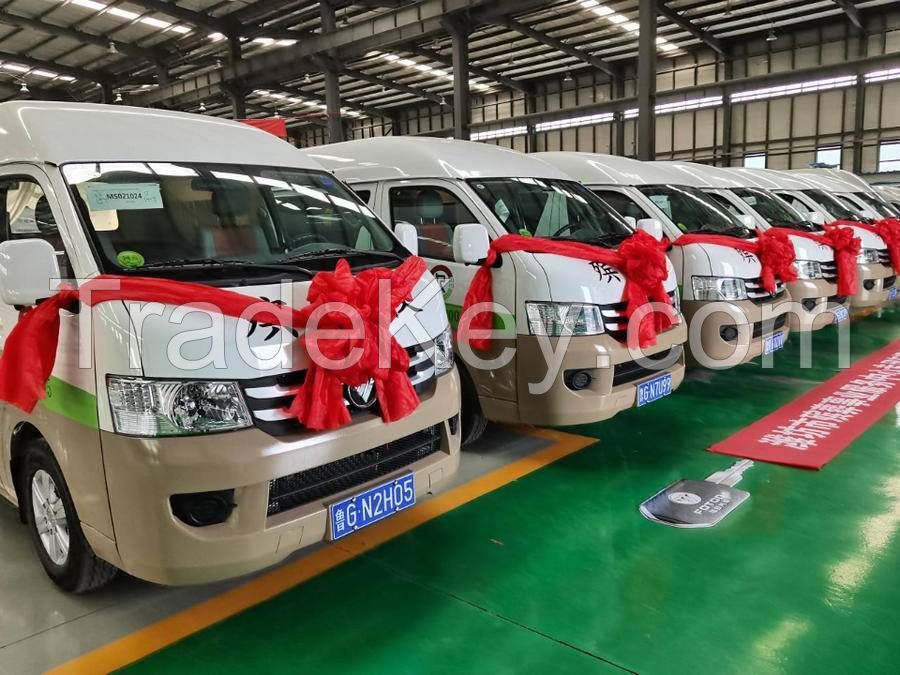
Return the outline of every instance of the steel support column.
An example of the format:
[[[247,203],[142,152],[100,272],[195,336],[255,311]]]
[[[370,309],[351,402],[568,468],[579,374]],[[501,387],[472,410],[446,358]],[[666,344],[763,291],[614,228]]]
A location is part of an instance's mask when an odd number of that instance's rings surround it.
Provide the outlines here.
[[[622,112],[619,111],[615,113],[613,124],[614,134],[614,141],[612,149],[612,154],[625,156],[625,120]],[[619,67],[616,75],[612,81],[612,96],[613,100],[625,98],[625,78],[623,69]]]
[[[731,167],[732,155],[733,131],[733,106],[729,97],[727,95],[723,97],[722,124],[722,138],[721,163],[723,167]],[[733,62],[726,53],[723,62],[723,80],[728,81],[733,78]]]
[[[447,19],[444,23],[452,39],[452,53],[454,96],[453,102],[454,118],[454,138],[465,140],[470,139],[470,127],[471,115],[469,81],[469,48],[468,41],[470,29],[466,23],[460,20]]]
[[[638,79],[637,86],[639,115],[638,120],[638,160],[654,160],[656,155],[655,140],[655,111],[656,65],[657,4],[655,0],[639,0],[639,10]]]
[[[852,171],[857,174],[862,173],[863,165],[863,146],[864,142],[866,89],[864,76],[858,76],[855,91],[855,100],[853,144],[852,151]],[[865,34],[861,32],[858,35],[858,45],[857,56],[861,59],[866,58],[868,51],[868,40]]]
[[[341,107],[339,73],[333,68],[329,67],[324,69],[326,112],[328,124],[329,139],[330,143],[340,142],[344,140],[344,131],[341,113]],[[327,1],[323,0],[320,4],[321,17],[323,33],[328,34],[337,30],[335,8]]]

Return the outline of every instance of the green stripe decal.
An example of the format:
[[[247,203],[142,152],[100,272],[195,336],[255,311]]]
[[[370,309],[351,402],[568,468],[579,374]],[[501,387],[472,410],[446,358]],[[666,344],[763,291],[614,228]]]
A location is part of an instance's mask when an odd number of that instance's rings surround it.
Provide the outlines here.
[[[47,396],[42,402],[43,406],[48,410],[66,417],[86,426],[93,428],[99,428],[97,412],[97,401],[96,396],[56,377],[51,376],[46,386]]]

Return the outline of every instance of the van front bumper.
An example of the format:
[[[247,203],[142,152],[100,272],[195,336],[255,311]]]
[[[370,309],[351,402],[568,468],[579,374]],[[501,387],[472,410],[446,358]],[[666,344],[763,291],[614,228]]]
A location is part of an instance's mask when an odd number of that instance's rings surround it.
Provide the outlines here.
[[[823,279],[812,280],[804,279],[791,282],[786,284],[789,295],[794,304],[788,316],[788,323],[790,330],[799,332],[814,331],[834,323],[834,315],[833,310],[839,307],[850,308],[850,298],[846,296],[838,296],[836,284]]]
[[[656,345],[643,351],[645,355],[660,358],[665,352],[673,355],[671,364],[659,370],[643,370],[633,364],[634,358],[625,345],[608,335],[572,337],[565,346],[558,372],[547,378],[549,366],[536,336],[520,335],[516,339],[517,383],[517,402],[503,401],[487,397],[480,397],[483,413],[491,420],[512,423],[553,426],[584,424],[601,421],[635,405],[638,385],[665,373],[672,373],[672,389],[680,385],[684,376],[684,355],[682,347],[687,335],[685,322],[680,323],[658,335]],[[573,390],[566,381],[567,371],[586,371],[591,382],[583,389]],[[562,338],[547,338],[554,352],[559,349]],[[531,387],[538,387],[542,382],[541,390],[533,394]]]
[[[206,436],[139,439],[101,431],[105,469],[119,560],[115,563],[130,574],[149,581],[171,585],[202,583],[234,577],[272,565],[299,549],[328,538],[328,504],[410,472],[414,473],[417,498],[433,490],[435,486],[455,473],[459,464],[459,381],[456,369],[436,379],[435,389],[410,416],[387,425],[374,415],[336,430],[277,438],[255,428]],[[435,452],[372,480],[275,514],[269,515],[270,482],[364,452],[404,438],[419,438],[416,434],[435,426],[439,438]],[[233,489],[235,507],[224,523],[202,527],[189,526],[174,515],[169,499],[173,495]]]
[[[892,287],[896,285],[896,273],[891,266],[878,263],[872,264],[858,264],[858,291],[851,299],[851,307],[857,309],[881,306],[888,303],[888,296]]]
[[[729,368],[749,361],[763,354],[766,340],[780,334],[786,339],[790,331],[787,315],[790,307],[790,296],[786,293],[768,306],[747,300],[741,301],[707,301],[687,300],[682,302],[682,310],[689,324],[689,354],[691,362],[709,368]],[[728,338],[732,328],[736,334],[733,340]]]

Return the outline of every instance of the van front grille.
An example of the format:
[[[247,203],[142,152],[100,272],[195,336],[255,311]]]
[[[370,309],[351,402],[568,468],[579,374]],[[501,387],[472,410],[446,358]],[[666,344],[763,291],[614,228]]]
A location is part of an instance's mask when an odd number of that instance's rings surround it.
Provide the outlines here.
[[[770,335],[783,328],[787,320],[787,314],[785,313],[774,318],[774,320],[769,320],[753,323],[753,338],[758,338],[765,334],[766,335]]]
[[[321,501],[331,496],[400,470],[439,451],[440,447],[440,425],[435,425],[413,434],[345,458],[270,481],[267,516],[272,516],[308,503]]]
[[[601,306],[601,313],[606,333],[618,341],[624,343],[627,341],[627,329],[628,323],[625,313],[627,305],[626,300],[621,302],[604,305]],[[667,293],[675,304],[677,291],[672,291]]]
[[[785,285],[781,280],[776,280],[776,287],[774,293],[770,293],[763,287],[761,278],[754,278],[752,279],[745,279],[745,284],[749,300],[757,305],[778,300],[785,294]]]
[[[285,436],[302,433],[305,427],[286,411],[305,378],[306,370],[300,370],[240,381],[245,400],[252,415],[256,427],[273,436]],[[421,398],[433,392],[436,383],[434,361],[434,342],[429,342],[406,348],[410,358],[408,374],[415,390]],[[370,414],[379,415],[379,409],[377,401],[369,408],[360,410],[345,398],[345,403],[353,416]]]

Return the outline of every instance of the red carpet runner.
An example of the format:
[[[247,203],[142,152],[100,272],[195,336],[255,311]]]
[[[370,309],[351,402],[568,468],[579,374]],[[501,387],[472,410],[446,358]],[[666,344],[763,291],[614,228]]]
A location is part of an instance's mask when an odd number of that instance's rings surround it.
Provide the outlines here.
[[[858,362],[799,398],[722,441],[710,447],[711,452],[800,467],[819,469],[840,453],[853,441],[900,401],[900,341],[896,341]]]

